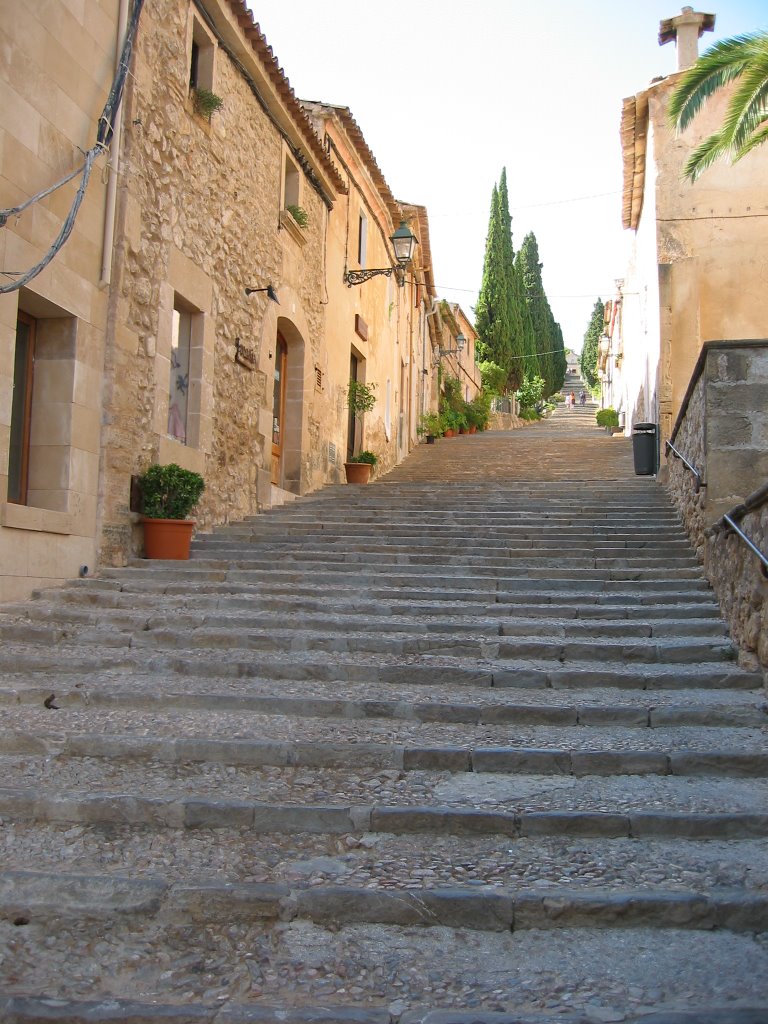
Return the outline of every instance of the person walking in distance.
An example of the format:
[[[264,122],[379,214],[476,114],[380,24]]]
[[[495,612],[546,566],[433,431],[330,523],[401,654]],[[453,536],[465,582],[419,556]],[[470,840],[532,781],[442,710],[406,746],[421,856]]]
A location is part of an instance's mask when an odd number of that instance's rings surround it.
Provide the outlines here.
[[[575,392],[571,390],[570,397],[570,406],[571,408],[575,408]]]

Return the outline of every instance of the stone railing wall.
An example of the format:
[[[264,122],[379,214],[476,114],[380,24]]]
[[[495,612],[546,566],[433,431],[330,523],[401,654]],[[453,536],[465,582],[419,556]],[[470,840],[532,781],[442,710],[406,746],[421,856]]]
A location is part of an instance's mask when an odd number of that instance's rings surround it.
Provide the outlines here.
[[[694,475],[670,453],[667,458],[667,484],[692,543],[717,596],[735,642],[739,645],[743,661],[768,673],[768,582],[762,573],[760,560],[722,521],[723,514],[731,512],[745,534],[764,554],[768,553],[768,361],[768,341],[709,342],[703,348],[671,436],[671,444],[702,474],[704,485],[697,494]]]

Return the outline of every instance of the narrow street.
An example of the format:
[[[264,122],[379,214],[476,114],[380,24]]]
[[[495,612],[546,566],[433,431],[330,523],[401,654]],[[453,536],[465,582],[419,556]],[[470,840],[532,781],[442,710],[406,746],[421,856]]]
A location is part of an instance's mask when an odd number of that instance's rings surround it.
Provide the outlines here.
[[[712,595],[665,494],[653,479],[634,477],[630,442],[595,427],[594,408],[560,408],[550,419],[512,432],[469,435],[420,446],[398,469],[366,487],[334,487],[196,540],[190,563],[137,563],[0,610],[0,767],[0,954],[0,1017],[4,1022],[89,1021],[326,1024],[588,1024],[643,1020],[648,1024],[757,1024],[768,1019],[768,744],[762,680],[740,668]]]

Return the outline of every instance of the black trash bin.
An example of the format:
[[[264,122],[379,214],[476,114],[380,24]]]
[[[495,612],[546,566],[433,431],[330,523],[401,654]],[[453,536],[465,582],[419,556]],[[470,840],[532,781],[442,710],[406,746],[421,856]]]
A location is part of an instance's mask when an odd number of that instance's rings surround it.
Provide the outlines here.
[[[633,424],[632,442],[633,446],[634,470],[636,475],[656,475],[658,468],[657,425],[653,423],[641,423]]]

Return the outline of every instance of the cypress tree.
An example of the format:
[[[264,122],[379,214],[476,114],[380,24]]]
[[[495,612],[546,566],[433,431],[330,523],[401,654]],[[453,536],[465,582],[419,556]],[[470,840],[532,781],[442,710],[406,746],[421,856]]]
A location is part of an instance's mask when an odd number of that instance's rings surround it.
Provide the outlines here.
[[[597,362],[599,346],[599,341],[604,329],[604,303],[598,298],[593,309],[587,329],[584,336],[584,341],[580,359],[580,365],[582,376],[591,388],[596,387],[599,381],[597,374]]]
[[[511,349],[512,333],[510,322],[509,293],[509,277],[505,260],[506,252],[505,236],[508,232],[503,221],[498,189],[495,184],[493,189],[481,287],[475,311],[475,315],[479,354],[483,359],[495,362],[510,373],[512,369]]]

